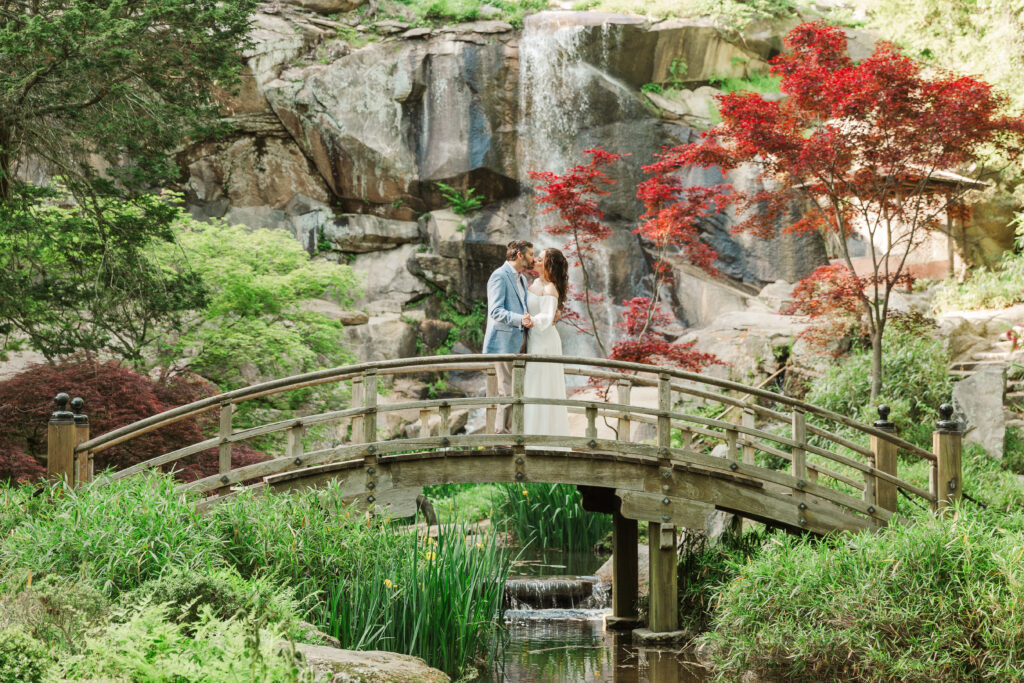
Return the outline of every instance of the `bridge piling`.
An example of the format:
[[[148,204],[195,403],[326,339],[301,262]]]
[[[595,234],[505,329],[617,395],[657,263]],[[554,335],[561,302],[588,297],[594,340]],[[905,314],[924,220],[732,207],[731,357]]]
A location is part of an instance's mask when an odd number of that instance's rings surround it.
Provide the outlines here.
[[[941,419],[937,424],[933,436],[933,453],[937,457],[931,468],[930,479],[930,490],[936,499],[932,504],[933,511],[941,512],[958,502],[962,495],[962,473],[961,460],[962,436],[958,423],[952,420],[953,406],[949,404],[942,404],[939,409]]]
[[[673,524],[662,524],[655,522],[649,522],[649,597],[648,630],[654,633],[675,632],[678,628],[677,563],[676,538],[676,530]]]
[[[617,510],[612,513],[613,524],[612,541],[612,603],[613,615],[606,620],[607,627],[614,630],[632,629],[639,625],[637,610],[638,596],[638,521],[626,518]]]

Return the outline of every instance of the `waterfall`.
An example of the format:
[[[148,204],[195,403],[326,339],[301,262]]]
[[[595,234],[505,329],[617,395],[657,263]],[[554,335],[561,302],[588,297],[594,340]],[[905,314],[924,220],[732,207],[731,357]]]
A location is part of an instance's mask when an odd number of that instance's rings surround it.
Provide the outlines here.
[[[583,150],[603,144],[609,152],[641,152],[633,149],[616,149],[613,129],[616,124],[634,120],[638,112],[646,113],[630,86],[609,73],[606,68],[613,56],[614,39],[622,24],[636,21],[629,17],[570,12],[546,12],[527,17],[519,47],[520,120],[519,135],[520,182],[531,187],[535,185],[527,171],[549,171],[562,174],[570,167],[584,162]],[[594,314],[606,346],[610,346],[619,315],[617,303],[608,293],[611,285],[610,259],[622,256],[605,244],[588,263],[592,292],[606,295],[604,302],[596,306]],[[564,238],[544,234],[543,229],[555,216],[541,213],[531,199],[527,212],[528,228],[537,249],[564,246]],[[563,351],[568,355],[598,356],[597,345],[589,335],[564,334]],[[582,276],[579,268],[570,268],[570,282],[582,292]]]

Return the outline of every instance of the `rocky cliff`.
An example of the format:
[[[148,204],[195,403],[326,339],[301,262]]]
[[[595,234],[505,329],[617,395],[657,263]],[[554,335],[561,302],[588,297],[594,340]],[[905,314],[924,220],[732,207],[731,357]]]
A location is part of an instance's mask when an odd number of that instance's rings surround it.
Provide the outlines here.
[[[230,138],[194,146],[182,154],[187,199],[193,215],[288,230],[313,254],[349,263],[366,277],[367,328],[350,332],[362,357],[382,357],[415,352],[418,321],[437,315],[428,299],[439,289],[464,312],[484,296],[485,277],[500,263],[507,240],[528,237],[543,246],[562,246],[541,233],[547,217],[536,211],[528,170],[562,171],[581,160],[581,150],[596,146],[630,155],[602,206],[615,233],[603,247],[596,277],[608,300],[598,323],[609,329],[619,314],[615,302],[646,293],[649,256],[632,231],[641,209],[635,197],[636,184],[644,178],[641,168],[662,147],[694,139],[714,115],[708,79],[763,71],[788,26],[763,26],[729,41],[707,21],[693,20],[650,21],[635,17],[588,12],[547,12],[529,16],[520,31],[497,19],[440,28],[411,28],[392,20],[366,26],[345,14],[321,15],[308,3],[267,7],[253,18],[254,47],[247,56],[242,90],[222,98],[236,126]],[[675,291],[665,293],[683,327],[706,326],[721,313],[760,306],[750,297],[768,282],[800,279],[825,260],[824,248],[816,237],[788,236],[767,243],[730,234],[732,216],[720,215],[703,227],[705,239],[719,251],[718,267],[728,278],[715,282],[679,262]],[[483,207],[462,217],[451,212],[437,186],[439,182],[482,195]],[[643,85],[673,81],[678,85],[675,99],[644,94]],[[591,354],[586,337],[571,336],[567,352]],[[739,170],[726,179],[737,186],[751,187],[754,176]],[[722,178],[694,171],[686,180],[692,184],[718,183]]]

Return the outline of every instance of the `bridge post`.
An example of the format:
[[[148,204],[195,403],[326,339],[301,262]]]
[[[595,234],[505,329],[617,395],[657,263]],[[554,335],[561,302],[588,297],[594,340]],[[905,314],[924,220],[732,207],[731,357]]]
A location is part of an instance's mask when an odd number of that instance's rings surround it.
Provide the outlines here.
[[[362,377],[353,377],[351,381],[352,385],[350,404],[350,408],[360,407],[363,403],[363,382]],[[354,416],[350,419],[350,439],[351,443],[361,443],[363,430],[362,425],[362,415]]]
[[[89,440],[90,427],[87,415],[83,414],[84,406],[84,400],[76,396],[70,403],[74,414],[73,418],[75,425],[75,447]],[[87,451],[75,454],[75,479],[76,485],[92,481],[92,461],[91,454]]]
[[[491,398],[497,397],[497,383],[496,370],[492,364],[486,371],[486,397]],[[486,407],[485,430],[485,434],[494,434],[497,409],[496,404],[490,403]]]
[[[637,606],[638,602],[638,520],[625,518],[617,507],[612,514],[613,525],[612,548],[612,602],[613,614],[606,621],[609,628],[615,630],[635,628],[638,624]]]
[[[366,410],[362,417],[362,443],[371,443],[377,440],[377,416],[378,378],[375,369],[370,369],[365,372],[363,383],[363,406]]]
[[[742,462],[745,464],[755,464],[755,449],[753,445],[752,439],[748,437],[745,440],[742,450]],[[754,411],[746,407],[742,413],[741,422],[742,426],[749,429],[755,429],[756,420]]]
[[[884,439],[871,435],[870,440],[870,446],[874,460],[873,466],[879,471],[896,477],[898,470],[897,460],[898,446]],[[897,512],[897,489],[895,485],[879,478],[866,476],[865,481],[866,487],[873,485],[874,505],[891,512]],[[872,424],[876,429],[889,433],[895,433],[895,425],[887,419],[890,413],[890,407],[882,403],[877,409],[879,419]],[[865,502],[872,504],[868,499],[868,488],[865,488]]]
[[[228,402],[221,404],[220,408],[219,425],[219,436],[222,440],[218,448],[218,473],[222,475],[227,474],[231,469],[231,462],[232,444],[225,439],[232,434],[232,420],[234,408],[234,404]]]
[[[676,544],[676,531],[674,525],[649,522],[649,606],[648,629],[655,633],[678,631],[677,559]]]
[[[70,398],[67,394],[62,392],[56,395],[54,401],[56,409],[51,415],[48,422],[47,439],[47,478],[52,480],[62,477],[66,486],[74,486],[74,451],[76,444],[76,430],[73,413],[67,409]]]
[[[525,417],[525,407],[523,403],[523,399],[525,387],[525,359],[517,359],[513,361],[512,386],[512,396],[515,401],[512,406],[512,419],[511,432],[514,437],[522,437],[525,429],[524,421]],[[516,442],[522,444],[521,439]]]
[[[662,457],[668,457],[668,449],[671,444],[671,421],[669,417],[672,408],[670,376],[667,374],[659,374],[658,383],[658,405],[657,432],[658,446],[662,453]]]
[[[932,505],[932,510],[939,513],[959,501],[962,495],[961,442],[962,437],[958,423],[952,420],[953,408],[950,404],[942,404],[939,409],[941,419],[937,424],[933,436],[933,453],[937,457],[931,468],[930,491],[937,499]]]
[[[620,414],[617,424],[617,440],[631,442],[631,421],[628,413],[625,412]],[[631,397],[631,382],[628,380],[618,380],[617,385],[617,402],[621,405],[630,405]]]

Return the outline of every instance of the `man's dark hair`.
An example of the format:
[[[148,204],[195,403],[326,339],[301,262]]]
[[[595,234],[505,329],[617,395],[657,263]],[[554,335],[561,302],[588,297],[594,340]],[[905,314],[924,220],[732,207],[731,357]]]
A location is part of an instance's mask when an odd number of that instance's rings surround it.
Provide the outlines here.
[[[511,262],[519,254],[525,255],[525,251],[528,249],[533,248],[533,244],[529,241],[517,240],[507,243],[506,260]]]

